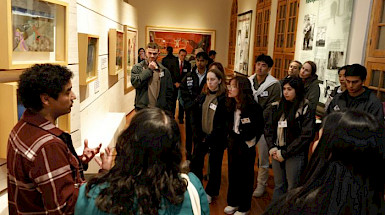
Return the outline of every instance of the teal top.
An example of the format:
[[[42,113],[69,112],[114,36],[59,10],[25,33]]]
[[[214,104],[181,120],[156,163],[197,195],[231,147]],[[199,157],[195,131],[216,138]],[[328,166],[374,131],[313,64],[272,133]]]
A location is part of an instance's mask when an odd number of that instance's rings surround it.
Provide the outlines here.
[[[95,200],[103,187],[101,184],[92,188],[88,194],[91,197],[89,198],[85,195],[86,189],[86,184],[84,184],[80,187],[77,202],[75,208],[75,214],[84,215],[109,215],[109,213],[104,212],[99,209],[95,204]],[[175,205],[169,204],[169,206],[166,210],[162,208],[158,211],[159,215],[193,215],[192,207],[191,202],[187,188],[184,194],[184,200],[180,205]],[[197,190],[200,198],[201,208],[201,215],[209,215],[209,205],[207,199],[207,197],[201,182],[191,171],[188,175],[190,180]]]

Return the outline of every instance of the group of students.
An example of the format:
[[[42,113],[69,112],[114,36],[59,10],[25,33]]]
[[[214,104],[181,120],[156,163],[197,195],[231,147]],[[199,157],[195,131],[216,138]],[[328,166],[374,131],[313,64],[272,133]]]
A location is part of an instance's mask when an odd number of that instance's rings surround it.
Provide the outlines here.
[[[228,195],[227,199],[228,205],[223,211],[228,214],[247,214],[251,207],[251,196],[259,197],[263,195],[267,184],[269,161],[271,155],[275,186],[273,196],[274,202],[284,194],[300,185],[300,177],[307,165],[309,146],[313,141],[317,130],[315,122],[316,109],[320,94],[319,82],[316,74],[317,68],[315,62],[307,61],[302,65],[298,60],[290,63],[288,76],[279,81],[269,74],[274,62],[269,55],[261,55],[257,57],[256,62],[255,74],[249,77],[237,76],[231,79],[226,91],[224,71],[220,63],[216,62],[208,66],[208,54],[200,51],[196,56],[196,66],[181,79],[179,90],[180,94],[179,101],[183,103],[186,111],[186,157],[190,162],[190,169],[199,179],[203,179],[204,157],[209,154],[208,170],[209,174],[206,190],[207,198],[209,203],[219,194],[221,179],[221,169],[224,150],[228,149],[229,180]],[[254,177],[254,166],[256,154],[256,144],[258,148],[259,166],[257,182],[257,187],[253,193]]]
[[[135,103],[137,111],[130,124],[119,136],[115,148],[116,154],[113,166],[111,149],[107,147],[99,162],[102,172],[85,183],[83,169],[87,169],[87,164],[100,150],[100,146],[94,149],[89,148],[86,140],[83,154],[79,157],[75,152],[70,135],[55,127],[55,119],[70,112],[75,95],[72,91],[71,78],[74,74],[65,67],[50,64],[36,65],[29,69],[19,78],[19,96],[27,110],[10,134],[7,157],[9,214],[41,213],[116,214],[209,214],[209,202],[220,193],[221,169],[224,150],[228,149],[228,206],[223,209],[226,214],[254,214],[250,211],[252,196],[264,192],[266,182],[260,175],[264,164],[260,164],[257,187],[253,193],[254,177],[254,166],[257,146],[260,161],[272,157],[275,187],[272,202],[264,214],[384,214],[385,150],[383,115],[381,120],[369,111],[376,110],[371,103],[369,110],[344,110],[341,102],[336,100],[344,93],[336,95],[328,109],[331,113],[324,119],[319,141],[309,162],[307,157],[310,144],[315,136],[315,109],[318,102],[319,90],[316,75],[316,65],[309,60],[302,65],[297,60],[290,63],[289,76],[280,81],[268,74],[274,63],[270,56],[262,55],[257,58],[255,75],[249,77],[234,76],[226,87],[223,67],[217,61],[208,66],[207,53],[201,52],[196,54],[196,66],[184,76],[180,84],[180,92],[186,112],[186,124],[191,126],[192,145],[190,151],[186,148],[187,157],[190,161],[190,170],[181,168],[182,158],[181,137],[178,125],[169,111],[171,92],[160,92],[170,81],[171,76],[168,70],[156,61],[159,51],[156,46],[150,46],[146,51],[146,60],[134,66],[132,78],[133,86],[137,89]],[[209,152],[209,176],[206,190],[202,185],[204,157]],[[347,87],[349,93],[366,92],[352,87],[354,80],[349,79]],[[349,97],[347,108],[352,104],[362,105],[362,98],[357,102]],[[346,74],[355,76],[356,67],[348,67]],[[166,86],[165,91],[174,88]]]

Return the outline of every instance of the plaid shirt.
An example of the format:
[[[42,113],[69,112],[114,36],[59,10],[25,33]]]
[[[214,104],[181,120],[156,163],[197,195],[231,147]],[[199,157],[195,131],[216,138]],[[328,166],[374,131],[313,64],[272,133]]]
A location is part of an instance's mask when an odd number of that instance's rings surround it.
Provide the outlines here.
[[[26,110],[21,119],[15,126],[11,132],[8,143],[7,163],[8,173],[8,192],[9,214],[72,214],[76,203],[80,185],[84,183],[83,170],[75,151],[69,134],[65,133],[49,121],[38,114]]]

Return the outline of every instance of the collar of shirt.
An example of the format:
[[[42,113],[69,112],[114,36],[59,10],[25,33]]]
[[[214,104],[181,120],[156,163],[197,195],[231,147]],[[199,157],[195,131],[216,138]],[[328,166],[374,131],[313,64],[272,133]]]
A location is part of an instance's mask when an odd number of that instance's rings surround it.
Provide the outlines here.
[[[25,120],[24,121],[33,125],[37,127],[39,127],[56,136],[60,136],[63,132],[62,130],[56,127],[57,126],[53,124],[38,113],[32,112],[32,111],[28,109],[24,112],[22,117],[21,120]]]
[[[207,68],[206,68],[204,73],[202,74],[199,73],[198,68],[196,69],[196,73],[199,79],[199,85],[200,85],[206,75],[207,71]]]

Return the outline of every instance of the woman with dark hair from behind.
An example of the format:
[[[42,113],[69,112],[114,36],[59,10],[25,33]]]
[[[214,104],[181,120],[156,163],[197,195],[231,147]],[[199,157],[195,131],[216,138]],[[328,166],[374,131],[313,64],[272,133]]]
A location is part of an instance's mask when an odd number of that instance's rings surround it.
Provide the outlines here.
[[[253,190],[254,178],[254,166],[256,154],[256,143],[262,134],[264,126],[263,112],[262,108],[254,99],[250,81],[246,77],[240,76],[236,76],[230,80],[227,104],[229,121],[228,163],[228,173],[229,183],[227,197],[228,206],[223,210],[227,214],[246,214],[250,209]]]
[[[268,120],[265,127],[265,136],[269,149],[269,153],[272,157],[272,164],[274,175],[274,179],[275,185],[273,195],[273,200],[277,199],[289,190],[293,189],[299,186],[300,176],[303,172],[307,163],[307,156],[309,147],[314,138],[315,114],[315,110],[310,104],[308,100],[304,98],[304,90],[302,80],[290,77],[285,79],[282,84],[282,98],[280,102],[274,102],[270,108]]]
[[[308,179],[304,185],[291,191],[280,199],[270,205],[265,214],[333,214],[374,215],[385,214],[384,188],[385,178],[384,128],[372,115],[357,111],[350,110],[342,114],[337,112],[329,115],[328,118],[341,119],[337,121],[331,120],[327,120],[324,126],[323,133],[317,147],[319,150],[319,161],[318,166],[312,169],[308,175]],[[324,129],[337,123],[336,130]]]
[[[219,62],[214,62],[212,63],[208,66],[209,71],[210,70],[213,69],[217,69],[221,71],[225,77],[225,71],[223,65]]]
[[[180,174],[180,165],[182,157],[180,148],[181,140],[179,128],[175,120],[169,117],[163,110],[156,108],[149,108],[138,111],[133,118],[128,128],[121,133],[117,140],[115,166],[110,169],[107,173],[92,178],[87,184],[82,186],[79,191],[79,195],[74,214],[148,214],[152,215],[159,214],[193,214],[193,205],[198,206],[191,203],[191,197],[187,191],[188,187],[187,182]],[[191,183],[195,188],[199,196],[199,201],[195,202],[200,205],[200,210],[201,214],[209,214],[209,208],[205,192],[199,179],[193,174],[189,172],[188,177]]]

